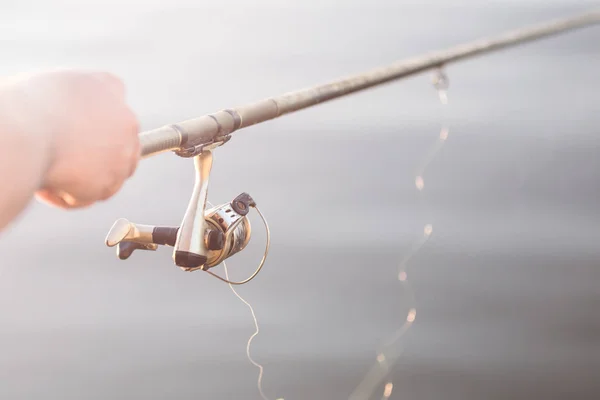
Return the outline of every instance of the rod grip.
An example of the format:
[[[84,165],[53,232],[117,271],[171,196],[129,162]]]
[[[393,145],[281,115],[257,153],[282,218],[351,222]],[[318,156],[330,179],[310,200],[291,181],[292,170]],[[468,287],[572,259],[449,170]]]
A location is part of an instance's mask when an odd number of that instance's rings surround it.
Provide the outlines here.
[[[172,126],[162,126],[164,127],[140,133],[139,137],[141,148],[141,156],[144,158],[167,151],[179,149],[182,143],[182,134]]]

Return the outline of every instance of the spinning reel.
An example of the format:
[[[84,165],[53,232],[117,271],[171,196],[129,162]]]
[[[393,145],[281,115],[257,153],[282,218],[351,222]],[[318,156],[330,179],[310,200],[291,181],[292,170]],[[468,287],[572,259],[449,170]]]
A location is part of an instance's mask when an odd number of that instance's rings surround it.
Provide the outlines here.
[[[181,225],[177,227],[166,227],[136,224],[124,219],[118,219],[111,228],[106,238],[106,245],[110,247],[117,246],[117,256],[123,260],[128,259],[135,250],[156,250],[159,245],[173,246],[173,262],[184,271],[202,270],[227,283],[237,285],[247,283],[259,273],[267,257],[270,244],[270,231],[265,218],[250,195],[246,193],[241,194],[228,203],[206,209],[209,177],[212,166],[212,148],[204,147],[193,153],[178,154],[184,156],[193,156],[196,173],[194,189]],[[242,251],[251,240],[251,228],[248,216],[251,208],[255,209],[263,221],[266,232],[266,244],[262,259],[253,274],[243,281],[231,281],[208,270],[218,265],[228,258]]]

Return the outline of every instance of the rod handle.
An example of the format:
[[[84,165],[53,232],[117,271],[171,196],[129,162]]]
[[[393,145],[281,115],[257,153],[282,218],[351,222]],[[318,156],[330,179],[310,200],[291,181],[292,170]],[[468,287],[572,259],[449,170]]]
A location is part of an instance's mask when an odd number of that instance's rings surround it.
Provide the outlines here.
[[[173,126],[163,126],[163,127],[140,133],[139,137],[141,148],[141,156],[144,158],[164,152],[179,149],[182,143],[182,133]]]

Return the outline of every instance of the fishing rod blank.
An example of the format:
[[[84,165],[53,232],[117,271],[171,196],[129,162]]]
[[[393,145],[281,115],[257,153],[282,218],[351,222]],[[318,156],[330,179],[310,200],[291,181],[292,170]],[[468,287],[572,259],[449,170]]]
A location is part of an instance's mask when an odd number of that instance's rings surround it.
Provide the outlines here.
[[[230,134],[236,130],[273,119],[285,114],[293,112],[356,92],[442,66],[448,63],[513,46],[552,35],[595,24],[600,22],[600,10],[594,10],[575,16],[556,20],[508,32],[495,37],[482,39],[401,61],[363,73],[318,86],[277,96],[236,108],[223,110],[212,114],[151,130],[140,134],[142,156],[147,157],[171,150],[184,157],[191,157],[200,154],[206,146],[215,147],[225,143],[231,138]]]

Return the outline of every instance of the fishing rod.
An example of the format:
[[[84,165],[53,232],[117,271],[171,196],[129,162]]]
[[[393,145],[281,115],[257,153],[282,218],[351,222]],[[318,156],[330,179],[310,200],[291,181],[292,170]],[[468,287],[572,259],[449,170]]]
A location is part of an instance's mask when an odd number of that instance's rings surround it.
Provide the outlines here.
[[[156,250],[159,245],[174,246],[173,257],[175,264],[185,271],[202,270],[230,284],[245,284],[257,275],[266,260],[270,244],[270,231],[265,218],[250,195],[244,192],[228,203],[206,209],[209,177],[212,166],[212,150],[230,141],[232,133],[240,129],[263,122],[331,100],[422,72],[441,67],[449,63],[595,24],[600,23],[600,8],[581,14],[515,30],[493,37],[485,38],[404,60],[332,82],[266,99],[243,106],[222,111],[140,133],[141,154],[144,159],[170,150],[181,157],[194,158],[196,179],[192,195],[180,227],[160,227],[136,224],[124,219],[117,220],[106,237],[106,245],[117,246],[117,255],[122,259],[128,259],[134,250]],[[232,281],[208,270],[246,248],[251,236],[250,224],[247,215],[251,208],[256,210],[264,224],[266,232],[266,244],[262,259],[253,274],[243,281]]]

